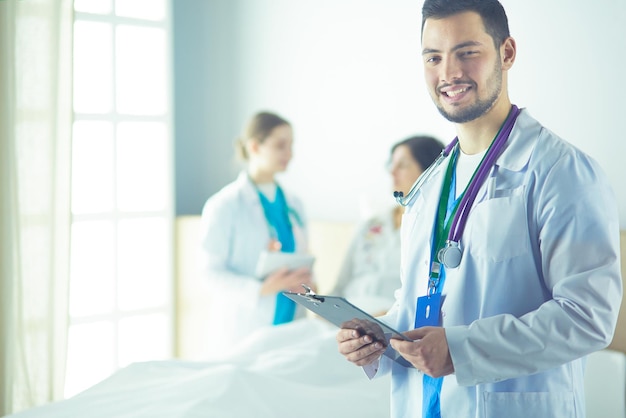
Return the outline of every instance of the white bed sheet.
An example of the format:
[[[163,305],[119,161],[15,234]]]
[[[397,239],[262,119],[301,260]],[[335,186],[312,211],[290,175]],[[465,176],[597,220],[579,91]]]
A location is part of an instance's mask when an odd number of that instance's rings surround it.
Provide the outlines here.
[[[120,370],[108,378],[72,398],[31,409],[9,416],[13,418],[44,417],[48,418],[73,417],[105,418],[122,417],[178,418],[205,417],[234,418],[251,417],[258,418],[303,417],[389,417],[389,376],[369,381],[361,369],[348,362],[338,353],[335,339],[337,328],[321,319],[308,318],[257,332],[241,343],[232,354],[222,360],[209,362],[163,361],[136,363]]]

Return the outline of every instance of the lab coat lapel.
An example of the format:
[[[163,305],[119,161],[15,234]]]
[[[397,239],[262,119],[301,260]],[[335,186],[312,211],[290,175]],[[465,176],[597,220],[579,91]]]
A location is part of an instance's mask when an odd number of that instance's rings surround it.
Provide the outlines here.
[[[473,206],[487,199],[492,198],[498,185],[496,184],[498,171],[504,169],[509,171],[518,172],[524,170],[527,165],[542,127],[531,117],[525,109],[522,110],[516,121],[502,152],[491,169],[485,183],[481,185]]]
[[[416,195],[414,203],[408,207],[403,220],[403,224],[406,220],[407,225],[403,225],[403,236],[407,237],[419,237],[416,239],[411,238],[410,242],[405,240],[402,245],[407,246],[407,260],[420,253],[422,245],[427,245],[430,249],[434,227],[435,216],[440,196],[441,189],[445,171],[447,164],[443,164],[434,171],[432,176],[423,186],[418,194]],[[447,159],[448,164],[452,159]],[[416,225],[419,218],[420,224]]]
[[[245,171],[242,171],[239,175],[237,179],[237,183],[243,200],[245,204],[250,205],[260,205],[260,203],[257,190]]]
[[[245,171],[242,171],[237,178],[237,183],[240,193],[239,193],[241,201],[244,207],[252,208],[251,214],[253,214],[250,220],[249,220],[252,225],[266,225],[267,221],[266,221],[262,206],[259,199],[258,192],[256,188]],[[264,228],[267,234],[268,241],[270,238],[269,229]],[[240,221],[245,222],[245,220],[241,220]]]
[[[506,143],[503,152],[497,160],[495,165],[511,171],[521,171],[526,167],[536,143],[542,128],[540,124],[530,116],[527,110],[523,109],[518,117]]]

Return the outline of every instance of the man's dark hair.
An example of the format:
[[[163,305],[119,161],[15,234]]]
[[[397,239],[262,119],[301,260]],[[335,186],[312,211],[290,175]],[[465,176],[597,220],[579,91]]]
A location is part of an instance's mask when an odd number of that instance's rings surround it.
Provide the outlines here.
[[[492,37],[495,47],[499,48],[502,44],[510,35],[507,16],[503,7],[498,0],[425,0],[422,10],[422,35],[425,22],[428,18],[439,19],[465,12],[475,12],[481,16],[486,32]]]

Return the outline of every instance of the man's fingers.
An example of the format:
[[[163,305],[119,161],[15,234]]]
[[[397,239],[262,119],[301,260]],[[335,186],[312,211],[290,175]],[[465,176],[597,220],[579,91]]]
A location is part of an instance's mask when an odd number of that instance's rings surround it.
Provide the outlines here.
[[[433,329],[433,327],[422,327],[420,328],[415,329],[402,333],[406,336],[412,340],[417,340],[421,339],[428,334],[429,331]]]
[[[374,342],[364,343],[365,337],[361,337],[361,338],[349,340],[339,344],[339,352],[344,355],[346,359],[355,364],[361,366],[368,364],[377,359],[384,351],[384,346],[379,342]]]
[[[371,344],[356,352],[351,353],[345,357],[354,364],[358,366],[364,366],[369,364],[373,362],[377,359],[383,354],[384,350],[380,348],[374,349],[375,344]],[[379,344],[380,347],[380,343],[375,343]]]
[[[413,351],[414,347],[414,342],[412,341],[408,341],[396,339],[391,338],[393,339],[390,340],[390,344],[394,350],[398,351],[400,353],[410,353]]]
[[[364,366],[373,362],[382,355],[386,348],[385,343],[374,339],[371,335],[363,334],[359,330],[343,327],[338,332],[336,336],[339,352],[349,361],[358,366]]]
[[[375,341],[370,335],[362,335],[358,330],[346,328],[342,328],[337,332],[336,339],[339,344],[340,352],[345,355],[357,351],[361,350],[365,347],[370,347],[367,352],[363,351],[367,356],[370,352],[379,350],[385,348],[384,344],[379,341]]]
[[[337,340],[344,349],[344,353],[359,350],[361,347],[372,344],[372,343],[377,344],[377,348],[382,348],[382,344],[379,342],[375,342],[371,336],[367,335],[361,336],[357,330],[343,329],[338,332],[337,336]]]
[[[339,343],[352,339],[360,337],[359,336],[358,331],[351,329],[343,328],[338,331],[336,338]]]

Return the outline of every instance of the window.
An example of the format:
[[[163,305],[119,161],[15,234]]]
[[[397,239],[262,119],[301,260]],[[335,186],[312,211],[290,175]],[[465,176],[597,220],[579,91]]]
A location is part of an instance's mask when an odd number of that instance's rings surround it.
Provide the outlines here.
[[[173,346],[173,197],[170,33],[169,0],[75,0],[74,45],[74,121],[72,151],[72,235],[70,289],[70,322],[65,396],[69,397],[105,378],[119,368],[136,361],[157,360],[171,357]]]

